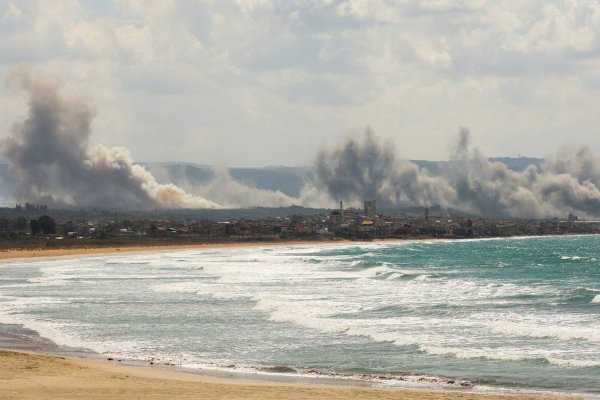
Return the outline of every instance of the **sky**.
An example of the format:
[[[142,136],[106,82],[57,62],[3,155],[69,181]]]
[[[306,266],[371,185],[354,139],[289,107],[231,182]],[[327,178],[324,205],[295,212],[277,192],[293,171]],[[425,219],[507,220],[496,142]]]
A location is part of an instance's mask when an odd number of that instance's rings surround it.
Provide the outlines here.
[[[353,1],[181,0],[50,1],[0,0],[0,75],[2,82],[13,67],[23,64],[63,80],[67,89],[85,97],[96,106],[90,139],[93,144],[127,147],[137,161],[186,161],[204,164],[223,163],[230,166],[309,165],[320,149],[332,146],[370,127],[379,138],[394,144],[399,158],[439,160],[448,159],[453,141],[462,127],[470,129],[473,142],[486,156],[546,156],[554,154],[563,146],[589,145],[592,152],[600,154],[598,127],[600,103],[600,3],[596,0],[459,1],[443,0],[410,1],[358,0]],[[0,138],[8,136],[13,124],[22,121],[27,111],[27,95],[0,84]]]

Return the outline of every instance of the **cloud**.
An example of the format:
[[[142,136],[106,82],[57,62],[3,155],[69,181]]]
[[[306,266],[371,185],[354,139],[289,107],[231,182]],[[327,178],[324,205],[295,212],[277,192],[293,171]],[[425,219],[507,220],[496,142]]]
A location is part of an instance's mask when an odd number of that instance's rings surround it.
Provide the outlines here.
[[[529,154],[543,157],[568,139],[589,144],[596,152],[600,148],[595,111],[600,98],[600,89],[597,65],[600,59],[600,4],[594,0],[551,1],[531,0],[515,3],[506,1],[405,1],[393,4],[383,0],[361,1],[120,1],[106,5],[73,1],[49,2],[33,0],[0,4],[0,74],[18,62],[30,64],[79,87],[95,99],[102,113],[95,118],[95,141],[109,145],[125,144],[142,160],[222,160],[229,165],[306,164],[311,153],[297,149],[339,141],[350,128],[371,123],[383,137],[391,139],[407,158],[442,159],[448,138],[448,128],[467,124],[479,133],[479,145],[488,155]],[[227,145],[232,142],[248,143],[248,136],[257,138],[259,144],[252,153]],[[253,107],[270,118],[259,118],[244,105],[245,93],[252,93]],[[1,120],[15,120],[20,114],[12,108],[1,107]],[[199,144],[183,148],[171,146],[174,136],[178,142]],[[166,135],[164,127],[170,124],[172,130]],[[11,95],[0,90],[3,100]]]

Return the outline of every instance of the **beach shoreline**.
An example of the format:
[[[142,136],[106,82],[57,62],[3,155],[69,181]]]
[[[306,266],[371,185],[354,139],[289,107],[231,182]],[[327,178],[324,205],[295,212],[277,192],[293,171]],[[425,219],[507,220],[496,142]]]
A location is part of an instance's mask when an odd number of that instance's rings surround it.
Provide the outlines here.
[[[60,248],[48,248],[26,249],[13,248],[3,249],[0,252],[0,260],[48,258],[65,257],[96,256],[116,255],[126,253],[147,253],[177,251],[193,250],[254,247],[287,246],[316,245],[342,245],[366,243],[375,243],[373,242],[362,242],[335,240],[336,241],[318,241],[277,241],[235,242],[214,242],[187,244],[134,245],[130,246],[84,247]],[[403,242],[402,238],[388,242]]]
[[[220,377],[199,373],[186,372],[158,366],[137,366],[102,360],[59,355],[20,350],[2,349],[0,353],[0,399],[94,399],[107,398],[132,399],[136,398],[165,399],[174,397],[180,399],[276,399],[288,400],[299,399],[397,399],[420,400],[456,399],[471,400],[500,400],[510,398],[522,400],[537,399],[571,399],[576,397],[520,394],[486,394],[464,391],[375,387],[371,386],[343,385],[339,382],[327,383],[297,382]]]
[[[118,373],[121,368],[131,368],[144,375],[151,370],[157,373],[164,371],[164,376],[157,375],[152,377],[181,380],[196,377],[192,380],[203,380],[236,386],[248,383],[260,386],[291,386],[286,390],[297,390],[304,393],[306,387],[328,388],[328,397],[314,397],[315,399],[328,398],[338,398],[331,394],[337,389],[359,388],[372,389],[378,393],[372,398],[383,399],[391,399],[402,398],[418,400],[459,399],[467,400],[536,399],[586,399],[591,397],[587,394],[556,390],[539,389],[523,387],[483,386],[476,384],[460,385],[461,379],[445,378],[456,384],[446,384],[417,380],[377,376],[333,374],[306,374],[300,371],[292,373],[274,372],[269,370],[240,368],[233,366],[221,367],[209,365],[197,368],[188,368],[152,360],[125,359],[114,356],[108,353],[104,354],[85,349],[58,345],[34,331],[18,329],[15,325],[10,333],[5,332],[10,325],[0,324],[0,369],[2,369],[2,357],[5,352],[20,353],[31,356],[35,359],[39,356],[50,357],[56,360],[74,360],[103,371],[109,368],[112,373]],[[391,396],[381,396],[380,391],[392,392]],[[288,399],[304,398],[293,395]],[[0,388],[4,378],[0,375]],[[398,392],[406,395],[397,397]],[[0,399],[4,399],[0,389]],[[371,397],[361,395],[361,399]],[[29,368],[25,366],[18,369]],[[226,397],[234,399],[238,397]]]
[[[311,245],[332,246],[364,245],[381,243],[390,244],[404,244],[414,242],[472,241],[491,240],[498,240],[510,238],[515,239],[531,239],[547,237],[576,236],[596,236],[596,234],[567,234],[565,235],[536,235],[501,237],[469,238],[458,239],[452,238],[427,238],[423,237],[376,239],[365,241],[340,239],[330,240],[280,240],[258,241],[205,242],[191,243],[166,243],[162,242],[158,244],[129,244],[105,246],[84,246],[49,248],[14,248],[10,247],[0,248],[0,262],[15,259],[25,259],[93,256],[107,256],[128,253],[146,253],[211,249],[286,246],[307,246]]]

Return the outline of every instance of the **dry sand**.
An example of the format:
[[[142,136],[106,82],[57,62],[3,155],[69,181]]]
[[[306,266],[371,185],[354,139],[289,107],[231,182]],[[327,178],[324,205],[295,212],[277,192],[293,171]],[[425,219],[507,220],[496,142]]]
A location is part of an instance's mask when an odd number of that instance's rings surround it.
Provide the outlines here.
[[[440,399],[459,400],[490,400],[497,399],[507,400],[505,396],[475,394],[466,392],[428,391],[347,386],[279,383],[209,377],[201,375],[167,370],[157,367],[143,367],[122,365],[107,361],[62,357],[31,353],[0,350],[0,399],[179,399],[278,399],[282,400],[303,399],[321,399],[325,400],[348,399],[375,399],[436,400]],[[519,399],[540,399],[541,397],[518,396]]]

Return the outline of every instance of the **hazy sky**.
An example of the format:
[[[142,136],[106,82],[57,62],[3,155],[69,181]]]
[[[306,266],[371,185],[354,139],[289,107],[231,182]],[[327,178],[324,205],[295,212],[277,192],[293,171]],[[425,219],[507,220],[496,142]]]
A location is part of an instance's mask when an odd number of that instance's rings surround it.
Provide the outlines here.
[[[597,0],[483,1],[365,1],[277,1],[255,0],[152,1],[118,0],[52,1],[0,0],[0,76],[19,63],[62,78],[69,89],[81,93],[96,104],[98,114],[93,123],[92,143],[128,147],[136,160],[178,160],[205,163],[223,162],[231,166],[296,165],[310,164],[320,146],[332,145],[369,124],[378,135],[395,143],[400,157],[415,159],[447,159],[449,146],[461,126],[470,128],[474,143],[487,155],[515,155],[547,156],[566,144],[588,144],[597,155],[600,151],[600,4]],[[0,133],[2,137],[26,112],[25,95],[2,87],[0,91]]]

